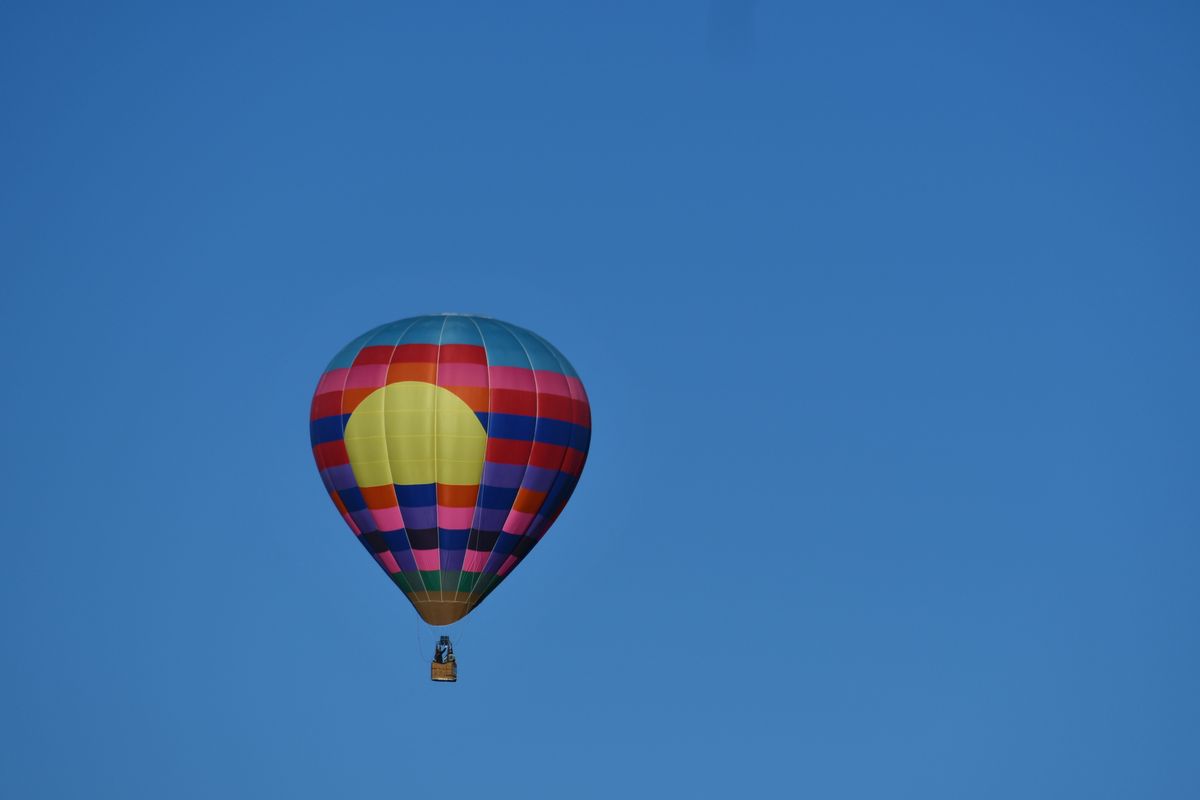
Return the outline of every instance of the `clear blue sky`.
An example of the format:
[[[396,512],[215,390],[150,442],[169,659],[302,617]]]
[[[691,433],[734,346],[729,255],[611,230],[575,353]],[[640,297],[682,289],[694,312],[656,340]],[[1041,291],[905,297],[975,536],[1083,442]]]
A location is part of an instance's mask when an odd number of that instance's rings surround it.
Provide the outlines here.
[[[800,3],[740,2],[194,4],[6,3],[0,11],[0,316],[5,345],[0,681],[0,795],[17,798],[403,797],[632,797],[997,798],[1194,798],[1200,795],[1200,419],[1200,94],[1200,13],[1194,3]],[[307,402],[326,360],[353,336],[380,322],[437,310],[489,314],[538,331],[569,356],[589,388],[596,422],[591,458],[578,491],[550,536],[476,614],[461,643],[462,682],[432,685],[413,610],[347,531],[322,489],[308,449]]]

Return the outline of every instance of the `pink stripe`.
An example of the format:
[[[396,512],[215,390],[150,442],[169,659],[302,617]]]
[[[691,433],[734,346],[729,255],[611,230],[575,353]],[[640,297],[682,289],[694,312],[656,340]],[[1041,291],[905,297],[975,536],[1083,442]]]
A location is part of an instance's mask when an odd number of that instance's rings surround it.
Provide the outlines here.
[[[352,517],[348,513],[344,513],[341,515],[356,536],[360,536],[361,532]]]
[[[515,367],[492,367],[489,372],[492,388],[499,389],[509,389],[530,391],[534,389],[533,372],[527,369]]]
[[[569,378],[559,373],[539,369],[536,373],[538,391],[571,398],[570,382],[574,380],[577,385],[579,379]]]
[[[465,556],[463,567],[463,571],[474,572],[482,572],[490,555],[489,551],[480,551],[468,549]]]
[[[587,401],[587,396],[582,383],[578,377],[567,377],[566,379],[575,398],[584,402],[585,404]]]
[[[471,528],[475,512],[475,507],[455,507],[438,505],[437,509],[438,517],[438,527],[445,529],[463,530]]]
[[[534,378],[535,374],[539,391],[562,396],[587,399],[579,378],[566,376],[560,373],[548,370],[539,370],[535,372],[525,368],[515,367],[491,367],[489,374],[492,388],[522,390],[529,391],[534,389]],[[439,383],[444,383],[439,377]]]
[[[571,397],[571,388],[569,379],[564,374],[557,372],[551,372],[546,369],[539,369],[538,373],[538,391],[547,393],[545,395],[557,395],[560,397]]]
[[[413,550],[412,552],[416,563],[419,570],[426,571],[438,571],[440,568],[440,558],[438,549],[430,549],[426,550]]]
[[[350,367],[346,382],[346,388],[376,388],[384,386],[387,380],[388,364],[364,364]]]
[[[535,514],[511,510],[503,527],[503,531],[512,534],[522,535],[526,532]]]
[[[371,509],[374,518],[377,526],[381,531],[394,531],[404,529],[404,522],[399,508],[395,507],[383,509]]]
[[[323,375],[320,380],[315,394],[320,394],[335,391],[341,391],[347,374],[350,371],[346,368],[339,368],[328,372]]]
[[[486,366],[477,364],[449,362],[451,363],[439,363],[437,371],[437,382],[439,386],[455,386],[484,387],[488,385],[488,371]]]
[[[400,572],[400,568],[391,552],[385,552],[376,554],[376,558],[389,574],[393,574]]]
[[[538,392],[543,393],[566,397],[570,397],[570,389],[565,376],[559,373],[540,370],[536,372]]]
[[[505,561],[498,571],[498,575],[503,576],[508,574],[519,560],[514,556],[510,555]]]

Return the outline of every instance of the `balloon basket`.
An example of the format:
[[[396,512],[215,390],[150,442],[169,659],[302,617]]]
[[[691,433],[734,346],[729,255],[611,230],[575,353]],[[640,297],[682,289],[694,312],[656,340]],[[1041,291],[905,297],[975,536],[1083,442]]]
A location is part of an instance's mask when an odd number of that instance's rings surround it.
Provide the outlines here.
[[[456,682],[457,678],[457,666],[455,661],[444,663],[439,663],[435,661],[431,663],[431,679],[436,682]]]

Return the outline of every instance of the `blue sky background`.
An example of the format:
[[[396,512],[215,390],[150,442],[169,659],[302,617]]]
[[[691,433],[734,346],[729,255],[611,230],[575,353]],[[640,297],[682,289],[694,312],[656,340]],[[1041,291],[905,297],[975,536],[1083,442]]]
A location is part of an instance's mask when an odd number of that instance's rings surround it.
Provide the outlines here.
[[[6,343],[0,613],[0,794],[9,797],[394,797],[450,790],[462,797],[791,796],[830,798],[1192,798],[1200,796],[1200,500],[1200,277],[1200,45],[1195,3],[732,2],[135,4],[7,3],[0,11],[0,326]],[[307,402],[327,358],[358,333],[388,320],[443,309],[488,314],[537,330],[570,357],[588,385],[596,420],[591,459],[577,494],[549,538],[473,617],[461,642],[461,682],[433,686],[415,613],[347,531],[322,490],[307,447]]]

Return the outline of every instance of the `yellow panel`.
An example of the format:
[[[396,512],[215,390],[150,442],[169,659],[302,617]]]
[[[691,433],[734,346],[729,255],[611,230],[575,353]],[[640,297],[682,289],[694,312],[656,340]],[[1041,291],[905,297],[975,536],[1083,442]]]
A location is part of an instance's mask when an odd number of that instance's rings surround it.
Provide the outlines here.
[[[472,411],[468,418],[451,411],[444,406],[438,409],[437,433],[439,438],[444,435],[477,437],[477,432],[482,429],[478,419]]]
[[[376,462],[351,461],[357,483],[361,487],[368,487],[389,485],[392,481],[392,471],[388,461]]]
[[[387,436],[387,447],[393,458],[400,458],[406,460],[424,460],[431,461],[434,457],[434,441],[432,435],[424,435],[420,436]]]
[[[481,448],[479,459],[471,461],[446,461],[441,459],[437,459],[437,482],[446,484],[465,485],[478,485],[481,477],[483,458]]]
[[[459,460],[471,462],[479,461],[482,455],[482,446],[477,440],[467,437],[442,435],[440,431],[437,441],[436,457],[439,463],[443,460]],[[454,481],[441,481],[448,483],[454,483]]]
[[[477,485],[481,476],[486,447],[486,432],[471,408],[452,392],[429,383],[407,381],[390,384],[368,395],[352,414],[347,424],[344,439],[356,480],[361,487],[379,486],[394,483],[402,485],[425,484],[436,482],[461,485]]]
[[[353,440],[348,434],[345,438],[348,451],[352,445],[354,449],[352,461],[372,462],[376,461],[387,462],[388,458],[388,448],[385,439],[381,436],[356,436]]]
[[[435,482],[435,474],[432,460],[421,460],[419,461],[394,461],[391,465],[391,474],[390,481],[398,485],[408,485],[427,484]],[[355,471],[357,477],[357,467]]]

